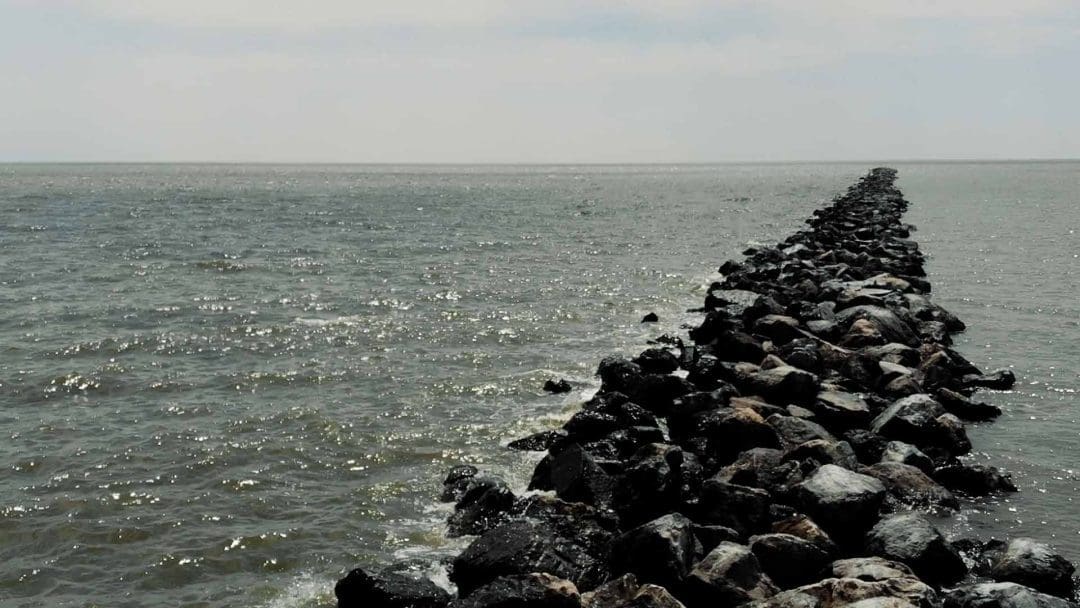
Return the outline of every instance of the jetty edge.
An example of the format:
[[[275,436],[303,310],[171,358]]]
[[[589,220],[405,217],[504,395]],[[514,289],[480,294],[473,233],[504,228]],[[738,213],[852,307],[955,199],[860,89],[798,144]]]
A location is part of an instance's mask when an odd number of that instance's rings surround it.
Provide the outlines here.
[[[456,503],[448,524],[448,535],[476,537],[448,566],[458,596],[393,566],[380,572],[356,568],[336,584],[340,608],[544,608],[833,608],[1056,608],[1075,605],[1074,566],[1047,544],[1031,538],[947,540],[928,515],[948,515],[965,501],[1016,490],[1007,473],[959,458],[972,449],[963,421],[993,419],[1001,410],[972,398],[978,389],[1008,389],[1016,380],[1008,369],[985,374],[951,347],[951,335],[964,329],[964,322],[931,300],[923,256],[902,217],[909,204],[895,186],[896,170],[877,167],[807,221],[809,225],[775,246],[750,248],[742,261],[726,261],[705,299],[701,324],[689,330],[687,340],[665,336],[634,358],[608,357],[599,362],[600,390],[561,427],[511,442],[510,448],[547,452],[533,472],[528,493],[518,497],[503,480],[463,464],[446,476],[441,500]]]

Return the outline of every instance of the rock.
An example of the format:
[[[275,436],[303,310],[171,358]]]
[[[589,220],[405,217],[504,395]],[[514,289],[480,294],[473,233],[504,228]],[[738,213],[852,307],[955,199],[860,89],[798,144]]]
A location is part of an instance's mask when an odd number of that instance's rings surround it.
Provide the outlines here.
[[[605,583],[590,592],[581,594],[581,608],[610,608],[622,606],[634,599],[641,586],[633,574],[626,574]]]
[[[591,555],[600,556],[606,555],[613,533],[617,531],[619,522],[613,513],[581,503],[570,503],[547,494],[535,494],[523,498],[516,503],[510,513],[511,518],[545,525],[561,538],[571,539]]]
[[[803,482],[794,487],[795,497],[799,506],[834,538],[850,538],[869,528],[877,519],[878,510],[884,499],[886,490],[883,484],[875,478],[850,471],[838,466],[826,464],[822,466]]]
[[[456,502],[461,499],[468,487],[470,480],[477,475],[479,471],[475,466],[469,465],[458,465],[451,468],[448,472],[443,484],[443,489],[440,499],[443,502]]]
[[[1075,608],[1076,604],[1066,600],[1042,593],[1016,583],[979,583],[960,587],[947,592],[944,599],[944,608]]]
[[[917,394],[897,400],[874,419],[871,427],[873,431],[886,437],[919,446],[928,445],[947,447],[950,439],[937,418],[946,414],[943,407],[926,394]]]
[[[1002,414],[1001,409],[993,405],[974,401],[959,393],[946,388],[939,388],[936,394],[937,399],[949,413],[966,420],[986,420],[994,418]]]
[[[945,414],[938,417],[937,421],[944,437],[943,444],[937,447],[942,447],[954,455],[968,454],[973,446],[967,436],[965,427],[962,421],[952,414]]]
[[[451,608],[580,608],[580,599],[578,590],[572,582],[544,573],[525,574],[499,577],[473,591],[465,597],[454,601]]]
[[[880,581],[898,578],[905,578],[914,577],[913,571],[905,564],[875,556],[837,560],[830,565],[830,573],[833,578],[853,578],[868,581]]]
[[[592,505],[602,505],[610,503],[615,482],[580,445],[572,444],[553,457],[550,474],[556,495],[561,499],[572,502],[581,502]]]
[[[819,439],[834,443],[838,440],[822,426],[815,422],[790,416],[772,415],[765,420],[776,432],[782,447],[790,449],[812,440]]]
[[[358,568],[351,571],[343,578],[336,583],[334,591],[338,601],[339,608],[441,608],[448,605],[451,599],[448,593],[427,579],[415,578],[394,572],[370,573]]]
[[[861,469],[864,473],[874,477],[885,484],[889,497],[907,506],[954,510],[959,509],[959,502],[953,494],[916,467],[898,462],[883,462]]]
[[[823,390],[817,394],[815,411],[824,424],[845,428],[863,427],[871,420],[871,411],[866,401],[859,397],[849,393],[833,390]]]
[[[604,561],[589,553],[581,544],[560,534],[549,524],[524,521],[512,521],[489,530],[475,540],[453,560],[450,578],[458,587],[461,594],[468,595],[471,591],[500,576],[545,572],[572,581],[580,589],[591,590],[607,577],[608,571]]]
[[[769,494],[760,489],[729,483],[714,478],[708,480],[703,484],[699,501],[700,517],[699,521],[729,527],[737,531],[740,535],[747,536],[767,529],[769,524],[769,506],[771,502]]]
[[[632,529],[615,538],[611,543],[610,562],[614,573],[632,573],[641,581],[670,586],[679,583],[690,569],[694,555],[695,541],[690,520],[679,514],[675,513],[666,515]]]
[[[714,549],[694,567],[684,582],[682,596],[689,608],[702,608],[718,606],[736,606],[749,601],[766,599],[778,591],[777,587],[761,569],[758,560],[748,547],[734,543],[724,542]]]
[[[700,546],[700,554],[703,556],[718,546],[723,542],[739,542],[740,538],[740,534],[732,528],[720,525],[694,524],[693,529],[694,535]]]
[[[754,363],[760,362],[766,356],[760,341],[745,333],[734,331],[729,331],[721,334],[716,338],[714,349],[717,358],[722,361],[742,361]]]
[[[966,567],[960,555],[937,529],[924,517],[915,513],[902,513],[885,517],[866,534],[866,549],[873,554],[907,564],[921,578],[934,584],[951,583],[960,579],[966,572]]]
[[[845,608],[867,600],[879,600],[873,606],[897,606],[897,601],[920,608],[937,608],[940,602],[936,593],[931,587],[913,577],[906,577],[877,581],[865,581],[853,578],[828,578],[813,584],[782,592],[765,601],[760,601],[746,604],[746,608]]]
[[[754,448],[742,452],[735,461],[721,469],[713,478],[724,482],[769,490],[783,483],[788,477],[786,471],[780,468],[785,453],[780,450],[768,448]]]
[[[463,493],[456,505],[454,513],[448,518],[448,536],[453,537],[480,534],[504,520],[506,513],[514,504],[515,497],[506,482],[497,477],[482,475],[469,477]]]
[[[677,509],[681,501],[683,452],[679,447],[664,444],[650,444],[641,448],[632,458],[624,474],[616,483],[613,502],[613,507],[619,514],[624,525],[634,526]]]
[[[880,457],[880,462],[885,463],[900,463],[915,467],[927,474],[931,474],[934,468],[933,461],[925,454],[912,445],[903,442],[895,441],[891,441],[886,444],[885,448]]]
[[[805,461],[810,461],[820,464],[832,464],[849,469],[853,469],[858,466],[858,461],[854,452],[849,444],[845,441],[833,442],[822,440],[812,440],[789,450],[784,456],[784,460]]]
[[[684,447],[688,447],[708,462],[719,466],[729,463],[742,451],[758,447],[774,448],[780,445],[776,430],[756,413],[748,408],[725,408],[705,412],[695,416],[689,421],[688,428],[682,429],[675,425],[671,430],[673,438],[680,442]]]
[[[861,349],[861,352],[875,361],[879,362],[883,361],[904,366],[910,368],[918,366],[920,362],[920,354],[918,349],[902,344],[893,342],[880,346],[874,346]]]
[[[996,467],[983,465],[958,463],[936,468],[933,473],[933,478],[948,489],[971,496],[983,496],[994,493],[1018,491],[1009,475],[1001,473]]]
[[[772,531],[776,533],[789,534],[810,542],[831,556],[839,553],[836,545],[826,532],[808,517],[799,513],[788,518],[773,522]]]
[[[648,313],[642,318],[641,323],[655,323],[659,321],[658,316],[653,312]]]
[[[1015,383],[1016,378],[1013,372],[1009,370],[997,370],[988,374],[980,375],[971,374],[963,376],[962,383],[968,387],[978,387],[999,390],[1009,390]]]
[[[772,314],[768,314],[756,320],[753,325],[754,332],[768,338],[777,344],[785,344],[802,336],[798,320],[789,316]]]
[[[643,373],[640,366],[624,358],[615,356],[602,359],[598,367],[597,375],[601,376],[602,384],[601,393],[620,392],[628,395],[637,390]]]
[[[813,374],[791,366],[786,365],[772,369],[762,370],[747,376],[744,381],[745,389],[744,394],[759,394],[771,402],[784,404],[791,403],[801,404],[813,402],[819,390],[819,378]],[[742,391],[743,387],[736,382]]]
[[[560,379],[557,381],[550,379],[545,382],[543,386],[544,391],[555,394],[569,392],[573,390],[572,386],[566,379]]]
[[[844,433],[844,438],[852,447],[860,461],[865,464],[874,464],[881,460],[888,443],[886,439],[871,431],[863,429],[854,429]]]
[[[764,571],[776,584],[785,589],[808,583],[819,579],[818,573],[830,562],[830,554],[811,542],[796,536],[782,533],[781,532],[750,537],[750,547]]]
[[[990,572],[991,577],[996,581],[1017,583],[1042,592],[1070,599],[1074,590],[1073,576],[1075,569],[1073,565],[1048,545],[1029,538],[1015,538],[1008,545],[1004,553],[993,565]]]
[[[891,311],[881,306],[862,305],[848,308],[837,312],[837,322],[842,326],[849,326],[857,320],[863,320],[869,322],[885,338],[886,342],[894,342],[916,347],[922,342],[912,329]]]
[[[660,348],[651,348],[642,352],[633,362],[639,366],[644,373],[657,374],[667,374],[675,371],[679,366],[679,360],[673,353],[666,349]]]
[[[541,431],[533,434],[510,442],[507,446],[509,449],[521,451],[545,451],[549,449],[554,445],[564,440],[568,437],[568,433],[563,429],[551,429],[553,430]]]
[[[647,584],[642,586],[634,597],[627,604],[623,604],[618,608],[684,608],[683,604],[680,602],[663,587],[655,585]]]

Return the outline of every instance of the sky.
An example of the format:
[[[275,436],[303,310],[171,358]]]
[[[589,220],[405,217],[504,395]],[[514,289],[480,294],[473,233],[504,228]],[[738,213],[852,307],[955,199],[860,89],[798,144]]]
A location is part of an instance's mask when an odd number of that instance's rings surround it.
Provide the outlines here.
[[[0,0],[0,161],[486,163],[611,163],[836,160],[1080,158],[1080,0],[537,0],[529,2],[482,0],[369,2],[365,0]]]

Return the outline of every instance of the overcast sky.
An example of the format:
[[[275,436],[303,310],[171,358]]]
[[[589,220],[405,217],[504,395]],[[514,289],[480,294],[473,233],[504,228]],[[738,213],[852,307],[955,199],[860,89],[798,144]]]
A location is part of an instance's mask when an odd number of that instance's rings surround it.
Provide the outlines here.
[[[665,0],[504,2],[489,0],[430,2],[339,0],[0,0],[0,161],[606,162],[649,162],[943,158],[1080,158],[1080,0]]]

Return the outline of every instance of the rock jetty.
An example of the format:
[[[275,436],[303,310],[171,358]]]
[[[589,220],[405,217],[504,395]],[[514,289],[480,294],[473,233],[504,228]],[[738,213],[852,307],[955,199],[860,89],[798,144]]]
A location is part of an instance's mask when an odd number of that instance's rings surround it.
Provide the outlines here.
[[[928,516],[957,510],[960,499],[1016,491],[1007,473],[958,458],[971,450],[964,421],[990,419],[1001,412],[973,397],[978,389],[1007,389],[1016,380],[1008,370],[984,373],[951,347],[951,335],[964,329],[963,321],[932,301],[921,252],[901,218],[908,205],[895,185],[896,170],[878,167],[808,220],[808,226],[775,246],[748,249],[744,261],[725,261],[701,308],[702,320],[685,341],[670,338],[632,358],[608,357],[599,363],[600,390],[560,428],[514,441],[511,448],[547,452],[535,469],[527,494],[518,495],[502,480],[467,466],[456,467],[446,476],[442,499],[455,503],[448,534],[476,537],[448,566],[457,595],[394,570],[350,572],[335,588],[340,608],[680,608],[829,608],[842,605],[863,608],[1056,608],[1074,605],[1074,566],[1044,543],[1024,537],[1007,541],[946,538]]]

